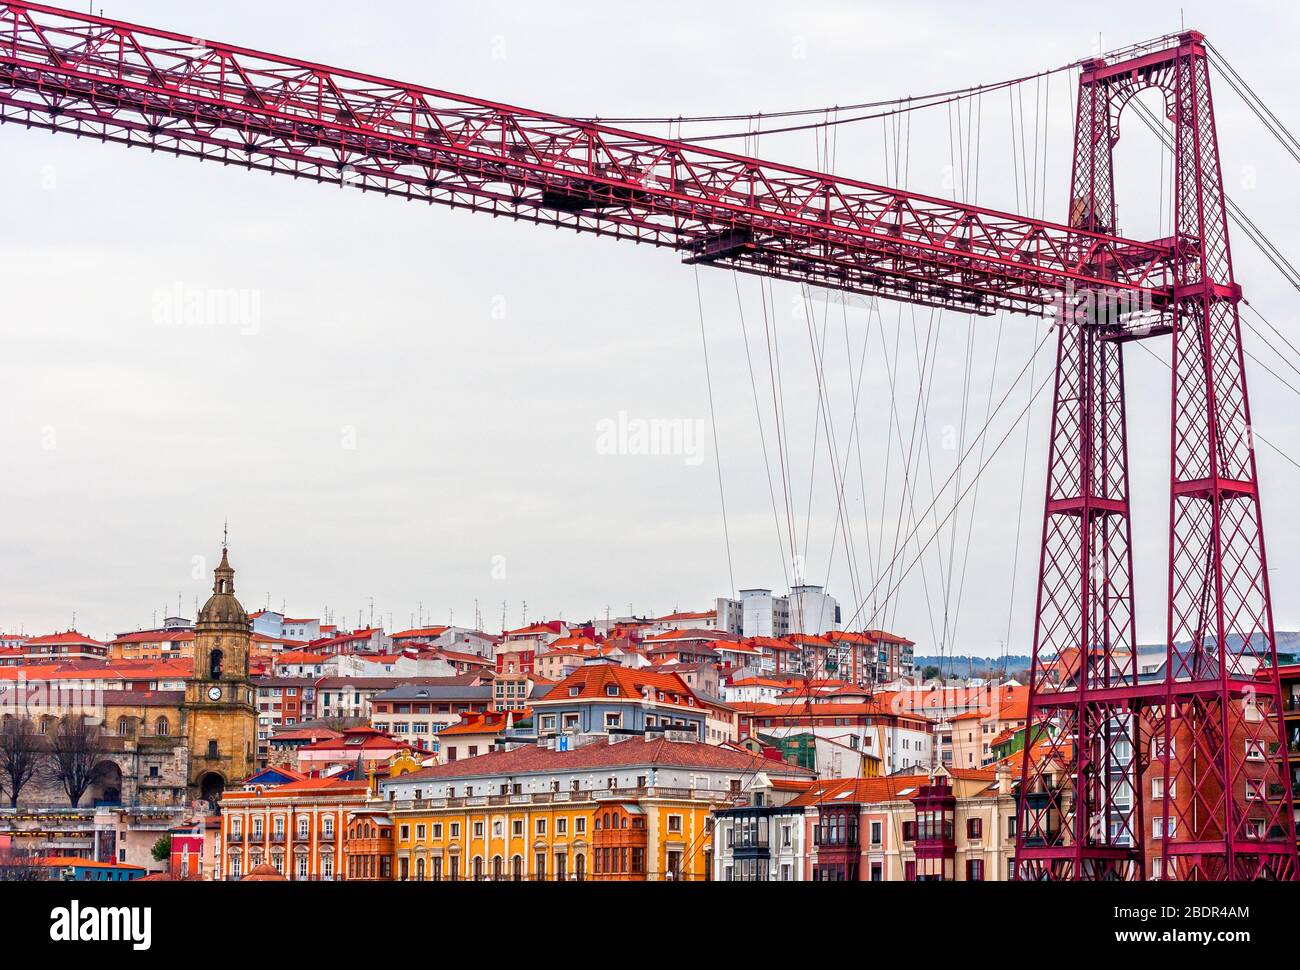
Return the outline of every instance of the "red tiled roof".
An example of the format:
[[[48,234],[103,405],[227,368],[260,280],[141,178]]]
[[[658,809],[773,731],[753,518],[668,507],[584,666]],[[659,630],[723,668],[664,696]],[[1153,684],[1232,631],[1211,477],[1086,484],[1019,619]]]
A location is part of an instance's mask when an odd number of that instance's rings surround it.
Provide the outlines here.
[[[684,707],[700,707],[698,703],[693,704],[687,699],[698,700],[691,689],[677,674],[651,670],[634,670],[608,663],[592,663],[578,668],[559,682],[539,704],[569,702],[579,699],[612,698],[643,700],[643,689],[648,688],[656,702],[678,705]],[[617,688],[617,694],[611,695],[607,689],[611,684]],[[574,688],[578,689],[577,695],[569,692]],[[665,699],[659,701],[661,691]]]
[[[660,623],[665,622],[675,622],[685,620],[694,620],[707,619],[716,617],[716,611],[701,611],[691,612],[688,611],[684,612],[677,612],[655,618],[652,622]]]
[[[193,630],[149,630],[118,635],[111,641],[111,645],[134,643],[182,642],[195,640],[195,634]]]
[[[648,635],[644,639],[648,641],[660,642],[678,640],[701,640],[706,641],[715,640],[734,641],[740,639],[736,635],[716,630],[691,629],[676,629]]]
[[[408,629],[398,632],[392,634],[392,639],[410,639],[426,637],[433,638],[439,637],[450,628],[445,625],[439,625]]]
[[[529,636],[548,633],[561,634],[563,624],[559,621],[545,621],[527,625],[523,627],[505,632],[504,636]]]
[[[306,650],[288,650],[280,653],[275,659],[276,664],[300,664],[323,663],[330,659],[322,653]]]
[[[340,735],[307,744],[300,750],[309,751],[326,751],[337,750],[350,752],[364,750],[410,747],[406,743],[395,739],[372,728],[364,727],[346,728]],[[276,738],[283,737],[276,734]]]
[[[74,629],[64,632],[29,638],[24,642],[23,646],[42,645],[71,645],[94,646],[105,646],[101,642],[88,637]]]
[[[62,856],[52,855],[36,857],[32,860],[35,865],[45,867],[63,867],[74,866],[99,869],[122,869],[144,871],[144,867],[131,865],[125,863],[103,862],[72,856]]]
[[[787,804],[793,807],[802,807],[849,802],[863,804],[879,803],[908,797],[918,788],[929,783],[929,775],[897,775],[879,778],[860,778],[828,779],[814,784],[804,793],[796,797]]]

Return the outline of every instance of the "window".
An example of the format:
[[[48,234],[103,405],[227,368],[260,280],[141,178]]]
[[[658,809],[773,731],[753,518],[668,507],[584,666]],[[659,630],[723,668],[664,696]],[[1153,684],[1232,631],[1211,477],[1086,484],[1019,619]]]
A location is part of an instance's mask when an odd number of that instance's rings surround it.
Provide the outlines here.
[[[540,836],[545,836],[547,832],[547,820],[544,818],[538,818],[536,821],[536,834]]]
[[[984,877],[984,861],[981,859],[969,859],[966,864],[966,879],[969,881],[983,881]]]
[[[155,723],[155,734],[159,736],[167,736],[170,732],[169,720],[164,716],[159,716]]]
[[[871,844],[877,846],[881,845],[883,837],[882,824],[880,821],[871,821],[870,832]]]
[[[967,839],[980,839],[982,836],[982,818],[969,818],[967,821]]]
[[[322,835],[326,838],[332,838],[334,835],[334,818],[331,816],[325,816],[322,820]]]
[[[668,831],[671,833],[678,833],[682,832],[682,815],[668,815]]]

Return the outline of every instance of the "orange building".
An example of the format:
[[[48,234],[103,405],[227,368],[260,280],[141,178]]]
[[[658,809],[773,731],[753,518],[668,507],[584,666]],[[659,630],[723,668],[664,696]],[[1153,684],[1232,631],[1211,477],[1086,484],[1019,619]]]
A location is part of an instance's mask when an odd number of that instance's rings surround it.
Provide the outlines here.
[[[292,881],[328,881],[345,878],[347,870],[346,838],[352,816],[365,808],[368,786],[365,781],[347,781],[334,778],[308,778],[269,788],[258,787],[225,792],[222,801],[221,860],[219,878],[237,880],[265,863]]]
[[[195,633],[192,629],[165,629],[142,631],[119,635],[108,644],[108,657],[113,660],[166,660],[182,658],[190,660],[193,656]]]

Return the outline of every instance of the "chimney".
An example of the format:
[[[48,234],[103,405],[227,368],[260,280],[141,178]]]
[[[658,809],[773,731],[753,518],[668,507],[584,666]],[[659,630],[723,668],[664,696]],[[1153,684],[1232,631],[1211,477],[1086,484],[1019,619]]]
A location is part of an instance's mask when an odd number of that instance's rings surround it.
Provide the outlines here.
[[[1004,795],[1010,794],[1012,790],[1012,767],[1008,764],[1004,762],[998,764],[995,775],[999,794]]]

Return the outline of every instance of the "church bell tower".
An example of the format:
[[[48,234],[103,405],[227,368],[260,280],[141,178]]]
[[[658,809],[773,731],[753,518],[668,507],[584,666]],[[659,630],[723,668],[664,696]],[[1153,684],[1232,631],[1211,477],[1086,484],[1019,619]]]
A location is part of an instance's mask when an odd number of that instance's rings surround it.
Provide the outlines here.
[[[228,550],[223,543],[221,560],[215,571],[213,592],[199,613],[196,623],[193,668],[186,686],[184,709],[189,751],[189,786],[192,797],[215,801],[225,787],[242,781],[255,771],[257,717],[254,690],[248,675],[251,644],[251,622],[234,593],[234,569],[229,565]]]

